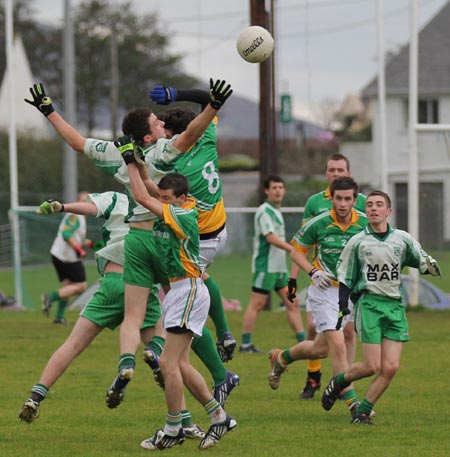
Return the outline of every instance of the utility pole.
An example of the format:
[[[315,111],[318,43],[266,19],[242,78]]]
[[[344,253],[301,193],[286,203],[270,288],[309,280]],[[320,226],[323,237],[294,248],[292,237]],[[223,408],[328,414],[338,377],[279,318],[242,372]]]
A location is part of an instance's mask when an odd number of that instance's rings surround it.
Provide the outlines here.
[[[259,65],[259,77],[260,81],[259,102],[259,139],[258,144],[260,165],[259,172],[259,181],[260,203],[265,200],[265,195],[263,189],[263,182],[271,174],[278,174],[278,160],[276,148],[276,126],[275,103],[275,90],[274,51],[268,59]],[[257,25],[266,28],[274,37],[274,22],[273,18],[274,14],[274,0],[270,0],[270,11],[266,10],[266,0],[250,0],[250,19],[251,25]],[[263,310],[271,310],[271,300],[269,295]]]
[[[278,160],[276,148],[276,124],[275,101],[275,50],[270,58],[259,65],[259,78],[260,82],[259,101],[259,140],[258,144],[260,165],[260,174],[259,179],[261,196],[260,200],[263,201],[265,196],[262,191],[264,180],[271,174],[278,174]],[[266,0],[250,0],[250,19],[251,25],[258,25],[267,29],[274,37],[274,0],[270,0],[270,11],[266,10]]]

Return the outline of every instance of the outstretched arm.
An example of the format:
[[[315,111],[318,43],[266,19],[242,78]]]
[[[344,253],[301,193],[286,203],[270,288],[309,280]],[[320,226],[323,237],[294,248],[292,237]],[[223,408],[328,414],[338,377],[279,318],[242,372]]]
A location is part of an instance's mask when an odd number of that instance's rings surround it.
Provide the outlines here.
[[[216,80],[214,83],[212,79],[210,81],[210,98],[209,103],[204,110],[191,121],[185,131],[175,138],[173,145],[180,151],[185,152],[189,150],[202,135],[217,114],[218,110],[221,108],[233,91],[232,91],[231,86],[222,80]]]
[[[177,89],[169,86],[157,85],[150,91],[150,98],[154,103],[162,105],[168,105],[176,101],[188,101],[200,104],[202,112],[210,101],[209,93],[207,91],[198,89]]]
[[[47,118],[61,137],[71,148],[80,153],[84,153],[84,147],[86,138],[58,114],[53,107],[51,98],[46,94],[45,89],[42,83],[36,83],[30,90],[32,100],[25,99],[25,102],[33,106]]]
[[[96,217],[98,213],[97,207],[94,203],[88,202],[82,202],[62,203],[57,200],[53,199],[49,199],[41,203],[37,214],[43,214],[47,215],[51,214],[64,212],[82,215],[87,216],[91,216]]]

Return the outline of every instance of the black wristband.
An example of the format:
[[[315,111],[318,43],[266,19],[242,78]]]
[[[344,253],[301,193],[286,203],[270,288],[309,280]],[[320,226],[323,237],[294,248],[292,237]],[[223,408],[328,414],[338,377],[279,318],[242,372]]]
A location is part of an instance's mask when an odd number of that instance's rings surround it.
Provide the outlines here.
[[[61,204],[61,211],[59,212],[64,212],[64,204]]]
[[[317,268],[313,268],[308,274],[311,278],[313,274],[318,271]]]

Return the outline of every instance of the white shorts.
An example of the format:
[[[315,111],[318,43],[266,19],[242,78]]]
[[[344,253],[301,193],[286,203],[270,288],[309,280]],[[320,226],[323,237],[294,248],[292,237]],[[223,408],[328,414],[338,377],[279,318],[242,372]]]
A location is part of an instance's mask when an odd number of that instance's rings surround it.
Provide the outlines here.
[[[309,286],[307,289],[305,305],[306,312],[312,312],[312,310],[309,298],[307,297],[309,296],[308,294],[310,287],[314,287],[313,286]],[[351,314],[348,316],[347,317],[346,323],[349,322],[354,322],[354,308],[353,304],[349,299],[349,303],[351,304],[350,310],[351,308]]]
[[[225,226],[223,230],[214,237],[206,240],[201,240],[200,238],[199,244],[200,250],[199,257],[199,261],[202,272],[212,263],[215,258],[225,245],[227,238],[227,231]]]
[[[202,336],[203,327],[207,319],[210,303],[210,296],[208,290],[203,282],[200,278],[187,278],[170,283],[171,288],[165,296],[161,304],[164,329],[175,327],[183,327],[188,329],[193,333],[196,338]]]
[[[338,298],[339,300],[338,287],[330,287],[324,291],[315,286],[309,286],[308,291],[308,302],[313,315],[313,319],[316,325],[316,330],[318,334],[326,330],[335,330],[338,318],[339,309]],[[349,300],[349,307],[352,312],[352,314],[344,317],[341,327],[342,330],[349,320],[351,315],[353,314],[353,303]]]

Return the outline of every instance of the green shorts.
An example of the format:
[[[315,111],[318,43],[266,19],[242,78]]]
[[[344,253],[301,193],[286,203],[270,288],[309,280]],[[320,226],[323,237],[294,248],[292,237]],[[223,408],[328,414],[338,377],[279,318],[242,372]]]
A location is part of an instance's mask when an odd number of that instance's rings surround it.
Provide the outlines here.
[[[277,291],[287,286],[287,273],[278,273],[258,272],[254,272],[252,279],[252,290],[256,292],[263,293],[269,293],[272,289]]]
[[[120,273],[107,273],[104,277],[100,279],[100,286],[92,298],[80,314],[83,317],[100,326],[113,330],[122,323],[124,316],[124,283]],[[151,290],[149,297],[146,314],[142,328],[155,327],[156,323],[161,315],[160,304],[158,296],[158,289],[155,285]]]
[[[135,228],[131,228],[125,238],[124,257],[125,257],[124,264],[123,281],[127,284],[151,288],[155,283],[168,284],[167,276],[160,258],[160,249],[158,249],[157,240],[153,231]]]
[[[409,333],[405,307],[400,300],[392,299],[384,296],[367,294],[363,294],[355,306],[355,329],[359,336],[361,343],[374,344],[381,344],[383,338],[402,342],[409,341]]]

